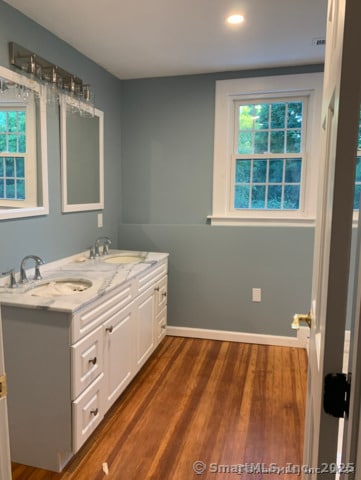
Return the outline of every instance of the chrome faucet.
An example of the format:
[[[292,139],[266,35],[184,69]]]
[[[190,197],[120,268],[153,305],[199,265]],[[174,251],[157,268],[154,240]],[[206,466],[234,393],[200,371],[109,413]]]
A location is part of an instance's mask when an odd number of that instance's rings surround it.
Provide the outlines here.
[[[25,265],[28,259],[33,259],[35,262],[35,273],[33,279],[36,280],[42,279],[39,266],[45,263],[39,256],[35,255],[27,255],[22,259],[20,267],[20,283],[24,283],[28,282],[28,279],[26,274]]]
[[[100,245],[103,245],[102,255],[107,255],[109,252],[109,245],[111,244],[111,240],[107,237],[105,236],[103,237],[98,237],[95,242],[95,256],[99,256],[100,255],[100,251],[99,249]]]

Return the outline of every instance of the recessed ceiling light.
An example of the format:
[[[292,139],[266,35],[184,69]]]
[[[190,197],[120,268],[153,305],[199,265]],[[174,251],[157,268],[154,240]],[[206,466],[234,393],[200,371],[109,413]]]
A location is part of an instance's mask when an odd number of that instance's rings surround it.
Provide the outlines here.
[[[231,24],[239,24],[243,22],[244,20],[244,19],[243,15],[238,14],[234,14],[227,17],[227,22]]]

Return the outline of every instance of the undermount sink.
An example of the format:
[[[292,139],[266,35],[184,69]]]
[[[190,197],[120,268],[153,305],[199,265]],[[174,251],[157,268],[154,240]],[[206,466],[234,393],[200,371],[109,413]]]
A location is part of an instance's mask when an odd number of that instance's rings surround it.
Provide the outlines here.
[[[107,263],[114,264],[129,264],[140,263],[144,261],[146,257],[146,254],[142,253],[137,254],[131,253],[123,253],[119,254],[109,255],[102,260]]]
[[[46,297],[57,296],[72,295],[83,292],[92,286],[92,282],[88,280],[84,279],[57,279],[42,283],[34,287],[27,291],[27,294],[33,296]]]

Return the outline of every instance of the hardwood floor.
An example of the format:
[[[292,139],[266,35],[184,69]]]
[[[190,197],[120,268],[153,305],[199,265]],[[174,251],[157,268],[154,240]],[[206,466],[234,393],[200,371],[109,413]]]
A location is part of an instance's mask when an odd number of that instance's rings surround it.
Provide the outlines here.
[[[129,480],[188,480],[197,478],[211,480],[239,478],[245,479],[300,478],[296,475],[273,475],[259,473],[260,463],[284,466],[288,464],[301,465],[302,461],[307,368],[307,355],[303,349],[173,337],[166,337],[148,363],[114,405],[91,438],[61,473],[54,473],[13,463],[13,480],[98,480],[102,479]],[[105,461],[109,469],[108,475],[102,470]]]

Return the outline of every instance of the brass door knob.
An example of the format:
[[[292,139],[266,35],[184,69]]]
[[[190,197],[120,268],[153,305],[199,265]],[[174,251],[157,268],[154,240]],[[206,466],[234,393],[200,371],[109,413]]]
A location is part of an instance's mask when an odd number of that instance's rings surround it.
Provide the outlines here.
[[[307,327],[311,328],[311,322],[312,320],[311,313],[307,313],[309,314],[296,314],[293,316],[293,320],[291,325],[292,329],[294,329],[298,330],[300,327],[300,322],[304,322],[309,326]]]

